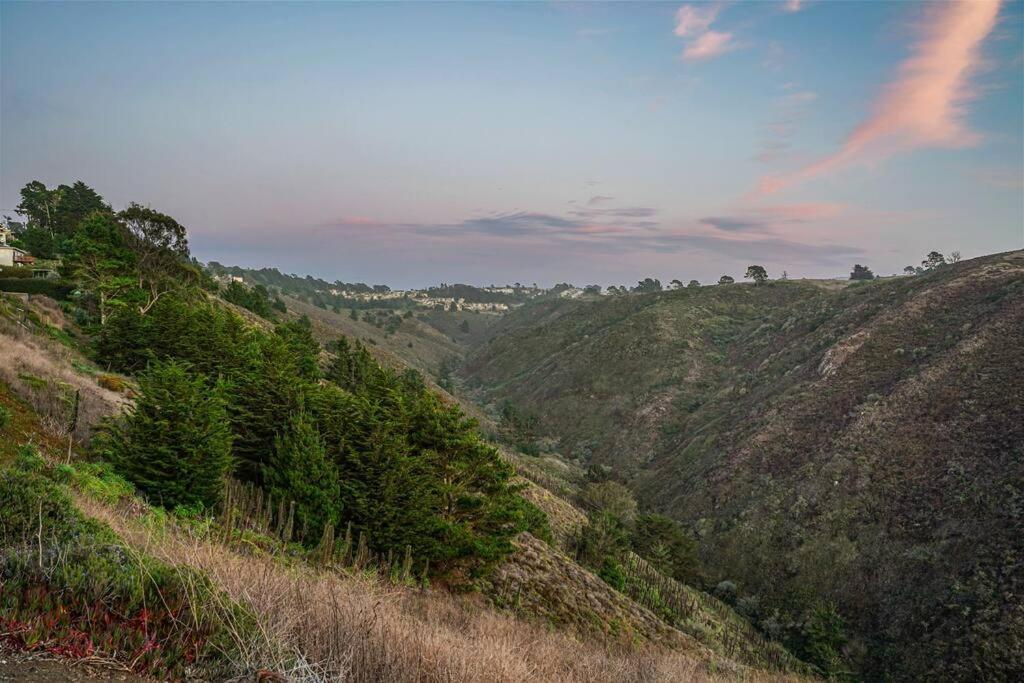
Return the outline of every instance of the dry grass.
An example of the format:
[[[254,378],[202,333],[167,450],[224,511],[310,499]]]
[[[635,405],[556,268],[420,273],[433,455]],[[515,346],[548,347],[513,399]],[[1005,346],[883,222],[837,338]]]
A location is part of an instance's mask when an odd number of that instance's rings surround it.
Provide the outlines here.
[[[782,681],[799,679],[744,669],[721,661],[702,660],[691,655],[653,647],[618,648],[580,640],[525,623],[451,594],[398,587],[366,576],[352,576],[316,570],[305,565],[288,566],[270,556],[241,554],[213,540],[196,537],[171,524],[156,532],[129,510],[117,510],[88,499],[78,501],[84,512],[111,525],[134,548],[176,565],[200,568],[231,597],[251,606],[261,619],[268,640],[302,657],[301,676],[343,681],[511,681],[716,681],[721,680]],[[710,673],[717,668],[728,674]]]
[[[31,405],[39,415],[43,425],[50,434],[66,437],[71,421],[72,412],[70,399],[78,392],[79,397],[78,418],[73,435],[76,441],[83,443],[87,440],[94,426],[104,417],[119,412],[127,402],[126,397],[97,385],[93,377],[76,372],[73,368],[75,363],[85,367],[84,357],[56,340],[45,336],[17,316],[18,309],[10,309],[11,315],[0,315],[0,380],[4,381],[16,395]],[[38,308],[39,303],[33,299],[30,309],[44,319],[55,319],[60,310],[54,313],[52,307]],[[3,300],[2,304],[8,305],[9,300]]]

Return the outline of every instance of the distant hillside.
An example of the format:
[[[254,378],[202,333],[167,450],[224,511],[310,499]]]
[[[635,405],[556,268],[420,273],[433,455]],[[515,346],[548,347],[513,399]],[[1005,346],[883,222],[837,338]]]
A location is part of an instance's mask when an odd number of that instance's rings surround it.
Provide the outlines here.
[[[487,402],[510,401],[535,415],[544,431],[562,438],[561,449],[585,463],[604,463],[631,482],[642,502],[687,523],[700,538],[703,559],[716,578],[736,581],[742,594],[757,597],[763,624],[800,618],[823,601],[834,601],[849,627],[848,657],[866,677],[1011,680],[1024,673],[1024,321],[1024,252],[1011,252],[940,267],[921,275],[868,282],[833,291],[797,282],[711,287],[588,302],[550,301],[513,312],[493,329],[491,339],[472,351],[462,373]]]

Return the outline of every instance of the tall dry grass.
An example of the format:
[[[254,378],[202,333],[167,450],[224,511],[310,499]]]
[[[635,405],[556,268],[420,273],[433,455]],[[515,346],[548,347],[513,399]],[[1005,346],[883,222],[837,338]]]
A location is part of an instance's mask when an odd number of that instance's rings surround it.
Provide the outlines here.
[[[295,679],[363,682],[400,681],[459,681],[488,683],[534,681],[595,682],[698,681],[796,681],[796,677],[754,671],[713,659],[711,653],[682,653],[652,647],[622,648],[582,640],[498,613],[470,599],[436,591],[426,592],[394,585],[365,576],[339,574],[299,564],[288,565],[270,556],[237,552],[216,541],[199,537],[171,524],[154,531],[142,522],[138,515],[83,498],[77,501],[84,512],[111,525],[132,547],[175,565],[202,569],[229,596],[252,607],[261,620],[267,643],[250,643],[254,658],[271,658],[261,666],[283,666],[269,645],[299,655],[300,666],[291,670]]]

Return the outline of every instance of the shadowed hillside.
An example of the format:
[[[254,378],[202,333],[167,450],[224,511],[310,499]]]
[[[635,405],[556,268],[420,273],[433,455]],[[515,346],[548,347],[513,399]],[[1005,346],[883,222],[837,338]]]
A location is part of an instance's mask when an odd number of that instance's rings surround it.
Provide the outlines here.
[[[563,450],[584,461],[606,464],[631,482],[642,503],[687,523],[700,539],[703,559],[716,580],[735,580],[743,594],[758,598],[762,623],[800,619],[823,601],[834,601],[854,637],[844,651],[865,675],[1010,679],[1020,673],[1024,654],[1024,512],[1020,504],[1024,480],[1024,252],[1013,252],[940,267],[919,276],[868,282],[833,292],[795,282],[705,288],[581,303],[558,301],[517,311],[502,322],[491,341],[472,353],[463,373],[488,401],[512,400],[520,410],[534,412],[545,432],[561,437]]]

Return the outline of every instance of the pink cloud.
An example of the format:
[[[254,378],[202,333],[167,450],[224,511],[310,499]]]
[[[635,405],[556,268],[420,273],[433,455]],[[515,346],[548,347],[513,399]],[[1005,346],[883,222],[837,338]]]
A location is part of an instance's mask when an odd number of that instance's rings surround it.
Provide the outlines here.
[[[735,48],[732,33],[714,30],[710,27],[716,19],[722,6],[717,3],[699,6],[691,4],[684,5],[677,10],[674,34],[685,39],[686,43],[682,56],[685,60],[694,61],[709,59],[718,56]]]
[[[684,49],[683,55],[684,59],[692,61],[707,59],[721,55],[736,47],[732,42],[732,33],[709,30],[702,35]]]
[[[708,30],[720,11],[720,5],[709,4],[704,6],[684,5],[677,10],[675,34],[680,37],[689,37],[698,36]]]
[[[793,13],[800,11],[803,7],[803,0],[787,0],[784,5],[784,9],[786,12]]]
[[[772,193],[804,180],[829,172],[866,157],[879,160],[901,151],[932,147],[959,148],[975,144],[980,137],[969,129],[966,122],[967,105],[976,95],[968,80],[981,64],[980,45],[996,24],[1001,0],[960,0],[931,5],[912,53],[899,67],[895,79],[886,86],[874,105],[872,114],[852,131],[838,151],[792,173],[762,178],[759,189],[763,193]]]

